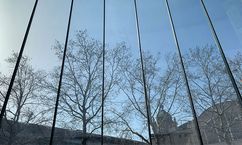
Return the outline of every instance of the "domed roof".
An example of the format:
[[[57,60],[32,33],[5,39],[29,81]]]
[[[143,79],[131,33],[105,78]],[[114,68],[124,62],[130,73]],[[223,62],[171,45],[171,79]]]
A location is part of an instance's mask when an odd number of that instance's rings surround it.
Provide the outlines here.
[[[162,104],[159,109],[159,111],[157,115],[157,122],[160,134],[161,133],[166,133],[176,128],[177,125],[175,119],[174,121],[171,115],[171,114],[164,110],[164,108]]]
[[[163,109],[161,111],[160,109],[157,115],[157,120],[158,122],[171,121],[172,123],[173,119],[172,121],[172,116],[167,112]]]

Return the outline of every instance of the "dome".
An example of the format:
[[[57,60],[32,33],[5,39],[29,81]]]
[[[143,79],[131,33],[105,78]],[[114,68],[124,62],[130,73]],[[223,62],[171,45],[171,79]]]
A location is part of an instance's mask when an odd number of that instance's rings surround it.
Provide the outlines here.
[[[176,123],[175,119],[173,122],[173,119],[170,113],[166,112],[163,107],[164,106],[161,106],[159,111],[157,115],[157,122],[159,129],[160,133],[166,133],[174,129],[175,127],[176,129]]]
[[[161,122],[166,121],[170,121],[168,122],[173,121],[172,118],[172,117],[169,113],[164,110],[162,110],[158,112],[157,116],[157,120],[160,122],[161,120]]]

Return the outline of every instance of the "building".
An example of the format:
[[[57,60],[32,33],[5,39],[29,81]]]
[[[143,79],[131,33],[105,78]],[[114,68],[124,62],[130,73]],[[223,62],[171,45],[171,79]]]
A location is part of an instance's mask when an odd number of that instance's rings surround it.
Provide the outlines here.
[[[24,128],[14,139],[15,142],[12,142],[11,145],[45,145],[49,144],[50,135],[51,127],[33,124],[18,124],[19,129],[20,128]],[[60,128],[56,128],[53,144],[64,145],[81,145],[84,138],[84,136],[80,130],[73,131],[73,130],[64,129]],[[104,145],[146,145],[148,144],[142,142],[114,137],[108,136],[104,136]],[[0,135],[1,145],[8,145],[11,140],[11,137],[7,136],[9,135],[7,130],[9,130],[6,126],[6,121],[4,121],[4,126],[5,126],[2,131],[1,129]],[[89,134],[87,135],[86,136],[87,140],[86,144],[89,145],[100,145],[101,139],[101,135],[95,134]]]
[[[237,142],[236,145],[241,145],[242,137],[242,110],[239,106],[239,104],[233,101],[225,101],[227,102],[220,103],[208,108],[208,109],[201,113],[198,118],[200,130],[201,130],[203,140],[205,144],[225,144],[229,145],[233,142]],[[157,138],[159,139],[160,145],[192,145],[197,144],[196,136],[195,133],[195,129],[192,121],[190,121],[181,125],[177,126],[175,121],[169,113],[162,109],[159,112],[157,116],[157,120],[160,124],[164,124],[159,126],[160,133],[157,135],[153,135],[153,142],[157,143]]]

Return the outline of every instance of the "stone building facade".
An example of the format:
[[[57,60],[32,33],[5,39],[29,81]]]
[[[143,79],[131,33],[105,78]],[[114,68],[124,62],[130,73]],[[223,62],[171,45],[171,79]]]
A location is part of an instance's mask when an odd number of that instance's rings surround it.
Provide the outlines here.
[[[198,117],[199,125],[202,135],[203,140],[205,144],[214,145],[242,145],[242,110],[238,103],[231,101],[228,101],[215,105],[207,109],[201,113]],[[198,143],[193,121],[189,121],[183,124],[178,125],[175,118],[167,112],[161,107],[157,115],[157,126],[160,134],[153,134],[152,139],[153,145],[197,145]],[[51,128],[50,127],[32,124],[23,124],[15,124],[15,128],[23,128],[15,140],[16,142],[11,145],[47,145],[49,141]],[[58,128],[56,128],[55,134],[54,141],[56,145],[78,145],[82,144],[83,139],[87,137],[87,145],[99,145],[101,140],[101,136],[96,134],[92,134],[84,136],[81,131],[76,130],[76,131]],[[142,142],[131,140],[106,136],[104,138],[104,145],[146,145],[148,144]],[[3,123],[3,127],[0,133],[0,145],[7,145],[8,134],[11,129],[7,124],[11,124],[11,121],[6,121],[6,119]]]
[[[234,101],[227,101],[222,103],[214,105],[203,112],[198,116],[199,126],[202,134],[203,142],[206,144],[216,145],[220,144],[229,145],[231,144],[236,145],[242,145],[242,110],[238,103]],[[198,144],[197,139],[196,132],[192,121],[187,122],[179,126],[177,126],[176,120],[171,118],[173,117],[167,112],[163,109],[158,112],[157,119],[159,126],[159,130],[160,130],[159,134],[153,135],[153,143],[157,145],[194,145]]]

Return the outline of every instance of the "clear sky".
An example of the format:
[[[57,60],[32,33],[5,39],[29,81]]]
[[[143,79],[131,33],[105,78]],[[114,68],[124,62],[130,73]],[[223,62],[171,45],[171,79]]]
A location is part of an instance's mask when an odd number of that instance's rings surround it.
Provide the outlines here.
[[[40,0],[36,12],[26,46],[25,50],[25,54],[32,58],[32,62],[35,67],[42,69],[49,70],[54,66],[58,64],[56,57],[53,52],[52,48],[56,40],[64,42],[69,10],[70,1],[66,0]],[[176,52],[164,1],[160,0],[137,0],[140,20],[141,34],[143,49],[156,54],[160,52],[163,58],[167,53]],[[13,51],[19,51],[34,2],[34,0],[0,0],[0,71],[7,73],[8,67],[4,61]],[[170,0],[171,8],[177,30],[179,41],[184,52],[189,47],[201,46],[207,44],[213,44],[213,40],[206,19],[200,5],[199,0]],[[107,42],[111,48],[118,42],[125,41],[136,54],[137,47],[133,0],[107,0],[107,21],[106,26]],[[241,6],[241,0],[233,0],[232,5],[230,0],[222,0],[222,2],[218,0],[205,1],[213,20],[223,45],[227,52],[236,49],[241,48],[240,40],[242,33],[235,32],[239,30],[238,27],[236,31],[236,24],[242,21],[242,15],[235,16],[241,21],[231,22],[229,12],[233,14],[241,12],[237,9]],[[86,29],[90,36],[98,40],[102,39],[102,0],[75,0],[71,30],[71,37],[78,30],[82,30]],[[228,10],[230,5],[239,7],[231,12]]]

